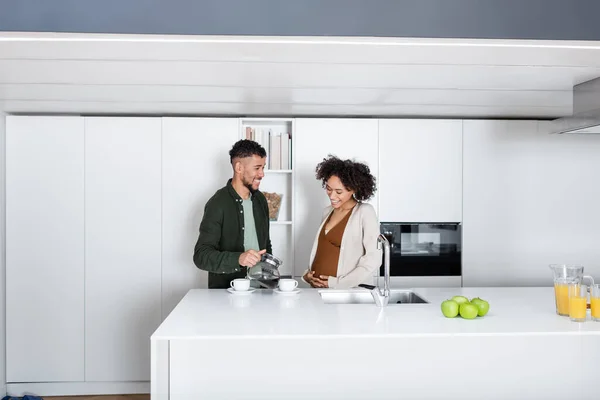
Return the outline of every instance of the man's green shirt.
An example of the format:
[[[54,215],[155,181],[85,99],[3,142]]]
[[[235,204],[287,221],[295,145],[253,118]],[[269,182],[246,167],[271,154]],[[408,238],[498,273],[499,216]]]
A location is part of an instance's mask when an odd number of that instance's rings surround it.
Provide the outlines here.
[[[239,256],[245,251],[244,242],[244,212],[243,201],[231,184],[230,178],[225,187],[218,190],[206,203],[193,258],[195,264],[198,268],[209,272],[209,288],[229,288],[229,280],[239,277],[244,277],[246,273],[246,268],[239,265]],[[269,216],[267,200],[260,191],[255,191],[251,197],[253,214],[257,239],[260,249],[266,249],[267,253],[272,253],[269,228]]]

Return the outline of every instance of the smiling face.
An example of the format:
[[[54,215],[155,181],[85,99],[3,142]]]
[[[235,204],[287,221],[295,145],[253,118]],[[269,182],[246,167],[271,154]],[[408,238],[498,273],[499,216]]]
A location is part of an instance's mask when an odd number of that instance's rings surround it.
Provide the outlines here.
[[[340,179],[336,176],[331,176],[326,183],[325,189],[331,203],[331,206],[335,209],[340,208],[353,199],[354,191],[345,188]]]
[[[252,192],[258,191],[262,179],[264,176],[264,169],[266,162],[266,158],[255,155],[252,156],[238,159],[235,165],[235,171],[239,176],[242,183],[246,187]]]

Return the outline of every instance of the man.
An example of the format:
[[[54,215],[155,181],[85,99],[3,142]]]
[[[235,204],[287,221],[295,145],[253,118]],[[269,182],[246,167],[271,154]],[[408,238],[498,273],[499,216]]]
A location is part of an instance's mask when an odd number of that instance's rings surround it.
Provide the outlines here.
[[[266,150],[256,142],[248,140],[241,140],[234,144],[229,153],[234,175],[224,187],[218,190],[206,203],[198,240],[195,247],[193,261],[198,268],[209,272],[208,288],[229,288],[232,279],[245,277],[248,268],[260,261],[262,254],[272,252],[269,230],[269,216],[267,200],[258,189],[264,174],[266,159]]]

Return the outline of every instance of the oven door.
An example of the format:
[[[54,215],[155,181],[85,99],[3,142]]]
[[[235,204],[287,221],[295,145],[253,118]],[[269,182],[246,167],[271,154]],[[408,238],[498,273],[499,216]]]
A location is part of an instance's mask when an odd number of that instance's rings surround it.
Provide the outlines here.
[[[392,277],[460,277],[462,272],[461,257],[461,246],[462,232],[460,223],[419,223],[381,222],[380,227],[381,233],[385,235],[390,243],[390,273]],[[380,276],[384,274],[382,261]]]

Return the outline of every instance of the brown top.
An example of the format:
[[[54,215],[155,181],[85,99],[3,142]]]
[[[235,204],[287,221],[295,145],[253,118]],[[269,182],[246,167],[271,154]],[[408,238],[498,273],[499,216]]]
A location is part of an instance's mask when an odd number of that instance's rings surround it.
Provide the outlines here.
[[[325,228],[333,212],[324,223],[318,238],[318,245],[311,269],[314,272],[316,276],[323,275],[336,277],[337,275],[338,261],[340,252],[340,248],[345,228],[351,214],[349,211],[346,216],[337,224],[325,234]]]

